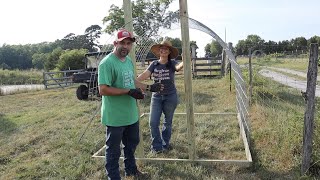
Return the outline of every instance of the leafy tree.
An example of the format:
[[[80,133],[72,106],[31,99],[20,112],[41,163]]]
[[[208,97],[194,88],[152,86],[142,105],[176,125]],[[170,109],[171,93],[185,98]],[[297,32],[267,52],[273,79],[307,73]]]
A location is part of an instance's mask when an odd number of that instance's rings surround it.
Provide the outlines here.
[[[207,44],[205,47],[205,56],[210,57],[214,57],[218,55],[222,54],[223,49],[222,47],[217,41],[213,40],[212,41],[212,42]]]
[[[76,36],[74,33],[71,33],[67,34],[61,41],[61,45],[60,43],[61,47],[60,45],[61,48],[66,50],[67,49],[74,49],[75,47],[75,41],[77,37]]]
[[[101,30],[102,28],[98,25],[92,25],[85,30],[85,35],[89,42],[90,49],[88,50],[91,51],[97,51],[102,47],[99,44],[98,39],[100,38],[101,34]]]
[[[239,40],[236,46],[235,47],[236,51],[236,55],[244,55],[249,53],[247,53],[248,51],[248,46],[247,48],[245,40]]]
[[[292,48],[293,46],[294,50],[306,50],[307,48],[307,42],[306,38],[302,37],[298,37],[296,38],[291,40]]]
[[[161,27],[167,28],[171,28],[171,23],[178,21],[177,16],[177,12],[173,12],[168,10],[169,5],[171,4],[173,0],[137,0],[132,2],[132,12],[134,31],[136,34],[140,35],[143,33],[146,35],[147,39],[152,36],[156,35]],[[123,9],[111,4],[109,11],[108,16],[104,17],[103,22],[108,25],[104,31],[109,34],[111,34],[118,29],[122,28],[125,25]]]
[[[248,35],[246,41],[245,39],[246,46],[252,48],[253,50],[257,49],[261,49],[264,43],[264,40],[260,37],[257,35]]]
[[[289,40],[284,40],[282,42],[281,40],[278,44],[279,46],[278,50],[280,50],[278,52],[292,51],[293,49],[293,47]]]
[[[23,69],[36,68],[40,69],[44,68],[47,70],[51,70],[55,68],[60,55],[62,51],[66,49],[87,49],[90,51],[96,51],[99,45],[97,40],[100,36],[101,32],[101,28],[97,25],[93,25],[87,28],[84,35],[76,35],[71,33],[66,36],[61,40],[58,39],[54,42],[44,42],[35,44],[19,45],[9,45],[5,44],[0,47],[0,61],[1,67],[13,69]]]
[[[0,52],[0,64],[4,63],[4,64],[8,65],[5,67],[9,67],[13,69],[27,69],[32,67],[32,60],[31,55],[27,46],[19,45],[7,45],[5,44],[1,47]]]
[[[50,53],[35,53],[34,55],[33,53],[32,59],[32,63],[34,68],[39,69],[44,69],[45,62],[47,61],[49,54]]]
[[[267,54],[279,52],[276,50],[278,49],[278,45],[277,42],[269,40],[269,41],[264,43],[264,46],[262,50]]]
[[[221,55],[222,53],[223,48],[222,47],[218,42],[213,40],[211,43],[210,48],[211,56],[215,57],[216,56]]]
[[[67,50],[63,51],[59,58],[58,62],[57,67],[59,70],[70,70],[68,69],[74,70],[79,69],[83,69],[84,65],[85,65],[84,60],[84,58],[85,54],[89,51],[86,49],[75,49],[73,50]]]
[[[73,33],[70,33],[68,34],[62,39],[58,42],[60,47],[65,50],[70,49],[77,49],[80,47],[78,46],[83,46],[83,43],[79,44],[77,43],[81,40],[77,40],[81,38],[81,37],[78,36]]]
[[[308,41],[308,47],[309,47],[311,43],[318,43],[319,47],[320,45],[320,37],[318,36],[315,36],[311,37]]]
[[[49,53],[53,51],[54,49],[58,47],[58,44],[55,42],[40,42],[42,43],[32,44],[30,46],[32,53],[32,54],[37,53]]]
[[[211,53],[211,49],[210,51],[211,45],[209,42],[208,45],[207,43],[204,49],[205,49],[205,56],[207,57],[211,57],[212,56]]]
[[[0,65],[0,69],[12,69],[5,63],[1,63]]]
[[[257,35],[248,35],[246,39],[244,40],[239,40],[237,45],[236,46],[236,54],[239,55],[248,55],[249,51],[249,47],[250,48],[253,50],[260,50],[264,48],[264,40],[260,37]]]
[[[75,35],[74,33],[70,33],[67,35],[61,40],[56,41],[56,42],[60,48],[61,47],[64,50],[70,49],[68,50],[77,49],[88,49],[89,51],[93,51],[93,49],[90,45],[90,42],[86,35]]]
[[[52,70],[56,68],[56,66],[58,63],[59,58],[61,54],[62,54],[64,50],[60,47],[57,48],[53,50],[53,52],[48,54],[48,57],[45,62],[44,65],[45,70]]]

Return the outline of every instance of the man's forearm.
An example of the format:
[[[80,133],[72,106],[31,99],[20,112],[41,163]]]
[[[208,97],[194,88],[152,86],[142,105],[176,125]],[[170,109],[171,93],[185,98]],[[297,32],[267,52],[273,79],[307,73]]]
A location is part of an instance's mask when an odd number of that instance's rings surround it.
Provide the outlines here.
[[[126,94],[129,92],[129,89],[121,89],[108,86],[104,85],[100,85],[99,87],[99,91],[100,95],[114,96]]]

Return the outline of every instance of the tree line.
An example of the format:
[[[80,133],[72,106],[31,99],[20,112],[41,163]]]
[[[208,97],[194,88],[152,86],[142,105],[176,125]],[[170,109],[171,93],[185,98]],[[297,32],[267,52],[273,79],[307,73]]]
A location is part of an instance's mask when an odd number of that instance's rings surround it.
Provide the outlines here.
[[[88,52],[95,52],[104,49],[111,49],[113,45],[109,44],[103,46],[99,44],[98,40],[103,32],[110,34],[125,26],[124,15],[124,9],[115,5],[111,5],[109,11],[102,21],[107,26],[104,30],[98,25],[92,25],[86,28],[83,35],[76,35],[73,33],[66,35],[63,39],[59,39],[53,42],[44,42],[36,44],[18,45],[11,45],[5,44],[0,47],[0,68],[7,69],[28,69],[32,68],[43,69],[47,71],[52,70],[82,69],[84,66],[84,55]],[[163,38],[155,39],[160,35],[158,33],[161,28],[170,29],[172,24],[178,22],[179,15],[179,11],[169,11],[169,6],[174,0],[154,0],[150,1],[142,0],[137,0],[132,2],[132,8],[133,26],[134,32],[140,39],[136,42],[138,46],[144,46],[140,43],[152,44],[162,40]],[[294,39],[277,42],[271,41],[267,42],[257,35],[248,35],[245,40],[239,40],[234,49],[235,55],[248,55],[249,49],[255,50],[258,49],[268,54],[278,52],[300,50],[307,50],[310,43],[316,42],[320,43],[320,39],[317,35],[307,40],[305,37],[298,37]],[[215,40],[207,44],[204,49],[207,56],[216,56],[222,53],[222,48]],[[178,47],[180,55],[182,53],[181,44],[181,39],[176,38],[164,37],[172,41],[173,46]],[[196,41],[193,41],[189,44],[193,44],[198,48]]]
[[[252,53],[255,50],[259,50],[265,53],[266,54],[270,54],[290,52],[296,53],[297,52],[302,52],[306,53],[309,49],[311,43],[316,43],[320,44],[320,37],[316,35],[308,39],[304,37],[297,37],[290,40],[284,40],[277,42],[271,40],[267,41],[266,41],[259,36],[257,35],[248,35],[246,39],[238,41],[233,50],[234,51],[236,55],[248,55],[249,53],[250,48]],[[223,50],[223,49],[217,41],[213,40],[212,42],[207,44],[205,47],[205,52],[206,56],[216,56],[221,54]]]
[[[83,60],[84,56],[88,51],[92,52],[97,51],[101,48],[98,41],[101,35],[101,30],[102,28],[98,25],[92,25],[85,29],[84,35],[76,35],[73,33],[68,34],[62,39],[58,39],[53,42],[44,42],[35,44],[17,45],[13,45],[3,44],[0,48],[0,68],[5,69],[31,69],[29,68],[43,69],[48,71],[54,69],[58,70],[73,69],[80,69],[84,67],[84,63]]]

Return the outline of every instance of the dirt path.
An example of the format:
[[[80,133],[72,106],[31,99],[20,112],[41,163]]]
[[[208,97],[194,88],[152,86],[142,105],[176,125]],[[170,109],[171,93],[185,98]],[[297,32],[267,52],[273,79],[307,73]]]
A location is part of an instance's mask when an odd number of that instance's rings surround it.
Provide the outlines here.
[[[289,77],[283,74],[266,69],[263,69],[259,71],[260,74],[266,77],[273,79],[273,80],[285,85],[295,88],[304,92],[306,91],[307,83],[307,81],[305,81],[297,80],[291,77]],[[291,74],[295,73],[296,75],[300,74],[301,75],[304,73],[300,72],[282,68],[280,69],[285,70],[286,73],[291,73]],[[320,97],[320,86],[317,85],[316,88],[316,94],[314,94],[318,97]],[[279,70],[279,68],[275,68],[278,70]]]
[[[307,72],[303,72],[289,69],[283,68],[270,67],[266,67],[266,68],[271,69],[278,70],[276,71],[281,71],[287,73],[288,73],[302,77],[307,78]],[[320,81],[320,76],[317,76],[317,81]]]

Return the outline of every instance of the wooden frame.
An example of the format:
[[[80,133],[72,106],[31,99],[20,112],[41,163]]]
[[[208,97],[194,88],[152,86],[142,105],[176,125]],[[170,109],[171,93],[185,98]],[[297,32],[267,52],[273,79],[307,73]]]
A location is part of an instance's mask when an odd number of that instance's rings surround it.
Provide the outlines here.
[[[142,158],[137,157],[136,159],[137,161],[152,162],[160,163],[173,162],[185,162],[189,163],[208,164],[225,164],[236,165],[242,167],[249,167],[252,163],[252,158],[246,133],[245,133],[243,124],[239,113],[195,113],[193,114],[202,115],[220,115],[224,116],[229,115],[236,115],[239,124],[240,130],[240,135],[243,141],[244,146],[246,155],[246,159],[244,160],[230,160],[210,159],[187,159],[167,158],[148,158],[140,157]],[[103,147],[99,149],[96,153],[94,153],[92,157],[97,158],[105,158],[105,156],[99,155],[101,152],[105,150],[106,146],[104,145]],[[151,113],[144,113],[139,117],[141,118],[146,115],[148,115]],[[186,113],[175,113],[175,115],[186,115]],[[124,157],[120,157],[121,160]],[[140,141],[143,143],[143,140]]]
[[[188,145],[188,149],[189,159],[162,158],[144,158],[144,154],[143,149],[141,145],[137,147],[137,153],[141,158],[135,158],[139,161],[162,162],[180,162],[203,163],[219,163],[230,164],[247,167],[251,165],[252,161],[251,154],[249,147],[249,144],[246,133],[244,129],[243,121],[239,113],[235,113],[232,115],[237,115],[238,120],[240,129],[240,134],[243,140],[244,145],[246,154],[246,160],[234,160],[200,159],[196,159],[195,149],[194,122],[194,114],[231,115],[226,113],[194,113],[193,103],[192,78],[191,61],[190,52],[186,50],[190,48],[189,29],[189,18],[187,4],[187,0],[180,0],[179,2],[181,31],[182,43],[182,49],[185,49],[182,54],[182,57],[184,65],[183,69],[184,77],[184,82],[186,98],[186,113],[174,113],[177,115],[186,114],[187,124],[187,133],[189,142]],[[126,27],[129,31],[133,32],[132,15],[132,9],[131,0],[123,0],[124,8],[124,16]],[[97,155],[100,153],[106,148],[104,146],[96,152],[92,157],[99,158],[105,158],[105,156]],[[135,67],[136,63],[133,50],[130,53]],[[139,135],[142,141],[142,135],[140,130]],[[140,116],[142,117],[149,113],[144,113]]]

